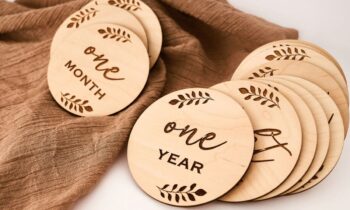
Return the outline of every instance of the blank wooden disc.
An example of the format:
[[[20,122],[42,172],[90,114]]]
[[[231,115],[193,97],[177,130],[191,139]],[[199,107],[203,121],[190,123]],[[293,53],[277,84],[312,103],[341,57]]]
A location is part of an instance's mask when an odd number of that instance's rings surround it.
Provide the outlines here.
[[[174,92],[163,97],[151,105],[140,117],[135,124],[130,136],[127,154],[130,171],[135,181],[147,194],[161,202],[178,206],[193,206],[209,202],[221,196],[232,188],[240,180],[247,169],[251,160],[254,148],[254,140],[253,129],[248,116],[241,106],[230,97],[215,90],[196,88],[191,88]]]
[[[287,99],[276,89],[255,81],[248,81],[239,80],[220,83],[211,88],[216,90],[221,91],[235,99],[240,104],[250,117],[253,125],[255,138],[255,144],[254,153],[251,165],[239,184],[228,193],[219,199],[228,202],[236,202],[252,200],[264,195],[270,192],[282,183],[286,179],[293,169],[298,159],[302,142],[302,137],[300,123],[296,111]]]
[[[316,84],[324,90],[329,93],[330,97],[334,100],[340,111],[344,122],[344,126],[345,132],[347,132],[349,120],[349,111],[348,106],[347,97],[344,93],[339,85],[334,79],[334,78],[325,71],[319,67],[311,63],[307,62],[299,62],[287,61],[281,60],[283,61],[272,61],[265,65],[259,66],[246,71],[244,75],[242,71],[240,77],[245,79],[250,78],[258,78],[270,76],[275,75],[287,75],[296,76],[307,80],[312,82]],[[271,72],[266,75],[266,71]]]
[[[275,82],[271,81],[267,78],[258,80],[259,81],[269,85],[277,88],[291,103],[295,109],[298,115],[301,124],[302,132],[302,145],[300,154],[296,165],[292,172],[284,182],[275,189],[266,195],[262,197],[258,198],[258,200],[262,200],[278,196],[289,189],[297,183],[303,176],[309,168],[314,158],[316,150],[317,144],[317,132],[315,120],[312,113],[310,109],[301,97],[295,93],[292,89],[290,89],[285,86]]]
[[[90,24],[76,30],[69,35],[64,37],[60,45],[54,52],[51,57],[48,69],[48,82],[51,93],[58,104],[71,113],[82,116],[100,116],[112,114],[119,111],[129,105],[139,94],[142,90],[147,80],[149,69],[149,63],[147,51],[141,40],[132,32],[128,29],[114,24]]]
[[[298,183],[289,190],[282,194],[286,194],[293,190],[292,189],[300,184],[302,184],[303,180],[310,180],[317,172],[322,165],[324,161],[328,151],[330,139],[328,120],[326,115],[321,105],[313,95],[303,87],[297,84],[278,77],[271,77],[269,78],[265,78],[277,83],[282,84],[287,87],[291,89],[296,93],[306,102],[312,113],[314,117],[316,123],[317,131],[317,146],[315,155],[313,160],[309,168],[302,178],[300,179]]]
[[[283,76],[279,76],[286,80],[291,81],[298,84],[302,86],[315,96],[322,106],[327,116],[330,130],[330,142],[328,152],[324,162],[316,174],[315,173],[311,180],[303,180],[303,185],[292,193],[300,192],[308,189],[316,185],[322,181],[331,171],[335,166],[341,154],[344,142],[344,134],[343,123],[341,115],[336,105],[329,95],[316,85],[306,80],[297,77]]]
[[[158,18],[151,8],[143,2],[139,0],[128,1],[126,0],[96,0],[101,4],[106,4],[111,6],[115,8],[120,8],[126,10],[132,14],[140,21],[143,26],[147,36],[148,42],[148,51],[150,58],[150,67],[153,67],[157,60],[159,56],[161,50],[162,42],[162,33],[161,26],[159,22]]]
[[[65,20],[57,30],[52,42],[51,47],[51,54],[58,48],[59,48],[63,41],[65,36],[69,35],[83,26],[96,23],[115,24],[127,28],[136,34],[142,41],[146,48],[148,47],[146,32],[143,28],[142,24],[138,21],[136,17],[131,14],[123,9],[111,7],[106,5],[101,5],[96,1],[92,1],[81,9],[73,14]]]
[[[292,43],[286,43],[282,40],[283,41],[273,42],[269,43],[258,48],[246,57],[236,70],[234,76],[233,74],[233,79],[243,79],[241,73],[245,74],[245,71],[256,67],[262,65],[270,63],[272,61],[282,61],[302,64],[307,63],[317,66],[327,73],[333,77],[340,86],[346,97],[348,102],[348,91],[346,81],[341,71],[329,58],[310,48],[305,48],[305,46],[298,46]],[[302,65],[300,68],[304,69]]]

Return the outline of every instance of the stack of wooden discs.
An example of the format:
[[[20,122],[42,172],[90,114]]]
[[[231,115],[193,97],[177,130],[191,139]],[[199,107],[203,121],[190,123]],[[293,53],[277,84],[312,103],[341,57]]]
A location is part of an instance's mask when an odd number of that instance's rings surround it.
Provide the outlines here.
[[[94,0],[89,3],[66,19],[58,29],[52,42],[50,63],[48,69],[48,81],[50,92],[58,104],[66,110],[76,115],[83,116],[100,116],[113,114],[123,109],[135,100],[146,84],[150,69],[155,65],[161,49],[162,41],[162,31],[157,17],[154,13],[146,4],[139,0]]]
[[[218,84],[208,89],[200,88],[185,89],[168,94],[154,103],[140,116],[131,133],[128,146],[128,161],[131,172],[136,182],[147,194],[164,203],[179,206],[193,206],[209,202],[216,199],[228,202],[238,202],[260,200],[301,192],[311,188],[321,182],[334,168],[341,154],[348,127],[348,91],[345,77],[339,65],[333,57],[324,50],[312,44],[296,40],[284,40],[267,44],[257,49],[247,56],[235,71],[232,80]]]

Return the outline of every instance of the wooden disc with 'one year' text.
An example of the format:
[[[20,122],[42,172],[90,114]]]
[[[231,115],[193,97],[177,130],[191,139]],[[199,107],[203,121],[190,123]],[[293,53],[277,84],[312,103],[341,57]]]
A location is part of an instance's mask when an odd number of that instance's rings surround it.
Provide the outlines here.
[[[216,90],[197,88],[192,88],[174,92],[163,97],[147,108],[137,121],[131,133],[128,145],[127,154],[130,171],[135,181],[147,194],[161,202],[178,206],[192,206],[202,204],[214,200],[223,195],[239,182],[248,167],[252,157],[254,148],[254,138],[252,125],[248,116],[239,104],[230,97]]]
[[[130,30],[121,26],[110,24],[90,24],[76,30],[65,37],[58,48],[54,52],[51,57],[48,69],[48,81],[50,92],[59,105],[71,113],[82,116],[97,116],[110,115],[123,109],[136,99],[142,90],[147,80],[149,71],[149,61],[147,51],[141,40]]]
[[[251,165],[239,184],[219,200],[230,202],[240,202],[255,199],[264,195],[270,192],[281,184],[293,170],[298,159],[301,150],[302,138],[301,128],[297,113],[289,101],[281,94],[277,88],[266,85],[262,83],[250,80],[236,80],[217,84],[211,88],[222,92],[232,97],[244,108],[251,120],[253,125],[255,138],[255,144],[254,153]]]

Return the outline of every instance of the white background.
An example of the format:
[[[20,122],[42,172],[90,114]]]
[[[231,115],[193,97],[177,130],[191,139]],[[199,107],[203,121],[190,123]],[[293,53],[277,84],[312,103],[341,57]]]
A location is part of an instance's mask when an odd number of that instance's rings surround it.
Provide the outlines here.
[[[300,38],[314,43],[322,47],[331,53],[339,62],[343,68],[348,79],[350,74],[350,63],[349,59],[350,51],[350,1],[346,0],[296,0],[292,1],[282,0],[266,0],[262,1],[254,0],[229,0],[235,7],[246,12],[251,13],[284,26],[293,27],[299,30],[300,34]],[[320,184],[311,190],[295,195],[259,202],[252,202],[240,204],[232,204],[219,202],[215,202],[190,209],[215,210],[233,209],[242,210],[253,210],[257,209],[272,210],[297,210],[301,210],[346,209],[350,194],[350,150],[349,143],[346,142],[342,156],[335,170]],[[160,209],[175,209],[175,207],[168,206],[155,201],[139,189],[133,181],[127,165],[125,151],[118,159],[105,175],[101,182],[97,186],[94,191],[80,201],[75,207],[76,210],[106,210],[119,209],[117,210],[130,209],[155,210]]]

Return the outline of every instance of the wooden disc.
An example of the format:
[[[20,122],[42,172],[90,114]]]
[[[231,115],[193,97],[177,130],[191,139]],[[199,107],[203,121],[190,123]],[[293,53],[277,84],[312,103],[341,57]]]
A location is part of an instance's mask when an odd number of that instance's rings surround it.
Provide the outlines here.
[[[132,175],[139,186],[150,196],[164,203],[179,206],[193,206],[209,202],[221,196],[237,184],[247,169],[251,160],[254,148],[254,140],[253,129],[248,116],[239,104],[226,95],[214,90],[198,88],[192,88],[174,92],[163,97],[151,105],[140,117],[135,124],[130,136],[127,153],[129,166]]]
[[[298,159],[302,143],[301,126],[296,111],[290,103],[279,91],[264,84],[249,80],[245,81],[241,80],[231,81],[218,84],[212,87],[212,89],[219,90],[235,99],[244,109],[248,114],[251,119],[253,125],[255,138],[255,144],[254,153],[251,165],[239,184],[224,196],[219,200],[230,202],[236,202],[252,200],[262,196],[270,192],[282,183],[286,179],[293,169]]]
[[[348,91],[346,81],[340,69],[327,57],[317,51],[310,48],[305,48],[305,46],[296,45],[292,43],[286,43],[282,40],[277,42],[272,42],[262,46],[256,49],[243,60],[236,70],[234,76],[233,74],[233,79],[243,79],[241,73],[245,74],[246,71],[265,64],[268,65],[269,62],[274,61],[280,61],[282,60],[286,62],[298,63],[302,64],[307,63],[317,66],[332,76],[340,86],[346,97],[348,102]],[[304,69],[302,65],[301,64],[300,68]]]
[[[300,155],[296,165],[292,172],[284,182],[275,189],[266,195],[262,197],[258,198],[258,200],[264,200],[270,198],[275,197],[283,193],[289,189],[297,183],[303,176],[309,168],[312,162],[315,155],[317,144],[317,132],[315,120],[312,113],[310,109],[307,105],[302,98],[293,91],[285,86],[275,82],[271,81],[267,79],[259,79],[258,81],[276,88],[289,100],[295,109],[298,115],[300,122],[302,130],[302,143]]]
[[[329,52],[322,48],[310,42],[302,40],[295,40],[291,39],[289,40],[282,40],[274,42],[279,45],[280,41],[282,45],[283,43],[283,42],[290,45],[303,47],[316,51],[321,54],[332,62],[338,69],[341,73],[346,83],[347,81],[346,77],[342,68],[338,62]],[[331,65],[330,63],[329,65]],[[332,66],[331,68],[333,68]]]
[[[317,172],[322,165],[324,161],[328,151],[330,139],[328,120],[324,111],[321,105],[317,100],[311,93],[301,86],[297,84],[278,77],[270,77],[268,79],[277,83],[282,84],[287,87],[291,89],[296,93],[306,102],[312,113],[314,117],[316,123],[317,131],[317,146],[315,155],[313,160],[309,168],[302,178],[301,178],[298,183],[292,187],[299,185],[298,184],[303,182],[303,180],[310,180]],[[288,194],[293,188],[282,194]]]
[[[149,63],[147,51],[141,40],[132,32],[128,29],[114,24],[91,24],[80,28],[64,38],[60,45],[54,52],[51,57],[48,69],[48,82],[51,93],[58,104],[71,113],[82,116],[100,116],[112,114],[119,111],[129,105],[139,94],[142,90],[147,80],[149,69]]]
[[[135,16],[142,24],[147,36],[148,42],[148,51],[150,58],[150,67],[153,67],[157,60],[159,56],[161,50],[162,42],[162,33],[161,26],[159,22],[158,18],[151,8],[143,2],[139,0],[129,1],[121,0],[123,1],[113,0],[96,0],[101,4],[106,4],[111,6],[115,8],[120,8],[125,10],[129,12]]]
[[[97,1],[92,1],[81,9],[73,14],[64,21],[58,29],[53,39],[51,46],[51,55],[56,49],[60,47],[65,36],[69,35],[83,26],[91,24],[99,23],[114,24],[127,28],[136,34],[142,41],[146,48],[148,47],[147,38],[146,33],[141,23],[137,19],[137,18],[128,12],[122,9],[98,4]]]
[[[313,64],[308,62],[303,62],[287,61],[281,60],[283,61],[272,61],[265,65],[259,66],[252,69],[246,71],[245,73],[241,72],[240,77],[245,79],[250,78],[248,79],[256,78],[265,77],[273,75],[287,75],[296,76],[307,80],[312,82],[316,84],[324,90],[329,93],[330,97],[334,100],[340,111],[344,122],[344,126],[345,132],[347,132],[349,120],[349,112],[347,98],[342,89],[332,76],[319,67]],[[266,72],[271,72],[267,75]]]
[[[327,116],[330,132],[330,142],[328,152],[324,162],[316,174],[315,173],[311,180],[301,180],[303,181],[297,184],[302,186],[291,193],[295,193],[307,190],[321,182],[331,171],[335,166],[341,154],[344,142],[344,134],[343,123],[341,115],[336,105],[329,95],[318,86],[306,80],[297,77],[283,76],[279,76],[286,80],[291,81],[298,84],[302,86],[315,96],[322,106]],[[297,186],[292,187],[296,188]]]

